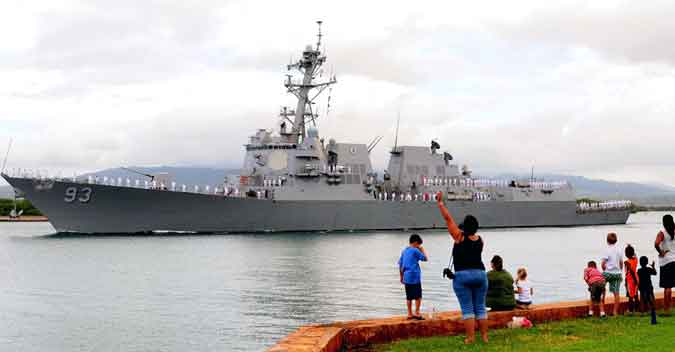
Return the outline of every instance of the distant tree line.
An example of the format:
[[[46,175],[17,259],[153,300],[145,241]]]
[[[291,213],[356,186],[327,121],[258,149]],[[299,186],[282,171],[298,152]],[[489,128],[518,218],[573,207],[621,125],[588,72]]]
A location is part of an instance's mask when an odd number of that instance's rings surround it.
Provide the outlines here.
[[[23,215],[39,216],[43,215],[39,210],[32,205],[29,201],[25,200],[17,200],[17,212],[23,210]],[[0,199],[0,216],[9,216],[12,209],[14,209],[14,199]]]

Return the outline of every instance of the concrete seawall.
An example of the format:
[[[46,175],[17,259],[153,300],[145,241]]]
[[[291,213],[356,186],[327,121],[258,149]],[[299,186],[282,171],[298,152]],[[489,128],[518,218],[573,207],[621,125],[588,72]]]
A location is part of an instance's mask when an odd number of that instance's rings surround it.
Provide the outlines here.
[[[438,312],[434,318],[421,321],[408,320],[403,316],[380,319],[374,319],[339,322],[329,324],[304,326],[284,338],[274,346],[270,348],[267,352],[334,352],[345,351],[367,345],[386,343],[411,338],[458,335],[464,333],[460,311]],[[587,300],[581,301],[561,302],[548,304],[534,305],[531,309],[489,313],[489,323],[490,329],[505,328],[507,323],[515,316],[528,317],[534,324],[547,322],[581,318],[587,317]],[[664,297],[660,293],[656,299],[658,308],[662,307]],[[624,297],[620,310],[622,315],[627,307],[627,301]]]

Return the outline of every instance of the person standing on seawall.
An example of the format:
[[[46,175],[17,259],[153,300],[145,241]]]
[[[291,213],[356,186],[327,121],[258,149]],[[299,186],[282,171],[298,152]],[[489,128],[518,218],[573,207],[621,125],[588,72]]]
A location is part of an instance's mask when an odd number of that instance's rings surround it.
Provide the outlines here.
[[[614,233],[609,233],[606,238],[607,246],[606,252],[602,259],[602,263],[603,275],[606,281],[609,285],[609,292],[613,294],[613,315],[617,316],[619,311],[620,301],[620,287],[622,282],[623,260],[623,253],[617,244],[617,235]],[[605,303],[603,298],[603,305]]]
[[[408,314],[406,318],[411,319],[423,320],[420,313],[420,309],[422,298],[421,269],[418,261],[428,261],[428,256],[425,250],[422,246],[423,241],[418,234],[412,234],[409,239],[409,246],[405,248],[402,252],[398,262],[400,275],[400,282],[405,286],[407,310]],[[412,306],[413,301],[415,301],[415,314],[413,314]]]
[[[659,286],[664,289],[664,314],[668,316],[671,314],[672,300],[672,288],[675,287],[675,225],[672,215],[668,214],[663,216],[662,221],[664,229],[657,234],[655,244],[655,248],[659,254],[660,277]]]
[[[487,312],[485,303],[488,284],[487,276],[482,259],[482,252],[484,244],[482,238],[476,233],[479,227],[478,221],[473,215],[467,215],[461,225],[457,225],[445,206],[443,200],[443,193],[439,192],[436,198],[439,209],[447,224],[448,230],[454,242],[452,251],[455,274],[453,282],[453,289],[460,304],[466,335],[465,344],[472,344],[475,340],[475,328],[477,320],[481,337],[484,342],[488,342],[488,329]]]
[[[624,262],[626,290],[629,301],[628,304],[628,310],[631,314],[639,310],[639,302],[638,291],[639,279],[637,274],[638,266],[638,261],[634,247],[628,244],[625,249],[624,253],[626,258]]]

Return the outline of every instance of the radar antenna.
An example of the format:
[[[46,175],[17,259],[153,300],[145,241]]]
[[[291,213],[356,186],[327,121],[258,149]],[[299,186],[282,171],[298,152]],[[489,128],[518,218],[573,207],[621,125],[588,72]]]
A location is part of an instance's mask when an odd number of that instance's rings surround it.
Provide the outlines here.
[[[121,167],[121,169],[137,174],[147,177],[150,179],[150,182],[154,181],[155,176],[150,174],[144,173],[140,171],[135,170],[127,167]]]
[[[332,91],[332,87],[329,88],[329,89],[327,101],[326,112],[326,116],[328,116],[330,112],[331,105]]]
[[[11,138],[10,138],[7,150],[3,161],[2,168],[0,171],[0,173],[4,173],[4,172],[9,154],[12,146],[13,139]]]
[[[383,138],[382,134],[381,136],[377,136],[368,144],[367,149],[368,153],[370,153],[375,147]]]
[[[295,110],[284,110],[282,116],[290,120],[290,116],[294,117],[292,123],[292,132],[288,133],[287,138],[288,142],[293,143],[298,143],[306,137],[306,122],[316,124],[316,120],[319,116],[314,111],[313,106],[316,98],[328,87],[337,82],[335,75],[331,75],[327,81],[317,82],[314,80],[321,76],[321,66],[326,62],[326,56],[320,52],[322,35],[321,28],[322,21],[317,21],[318,28],[317,41],[315,49],[310,44],[304,50],[301,59],[294,63],[287,65],[287,70],[295,69],[303,76],[301,80],[293,80],[291,73],[286,75],[285,87],[287,88],[287,92],[292,93],[298,100],[297,105]]]
[[[318,26],[317,42],[316,47],[316,51],[320,51],[321,39],[323,35],[322,36],[321,30],[322,20],[317,20],[316,22]]]
[[[397,142],[399,133],[400,117],[400,110],[398,111],[397,122],[395,136],[395,140],[394,151],[398,150],[397,149]]]

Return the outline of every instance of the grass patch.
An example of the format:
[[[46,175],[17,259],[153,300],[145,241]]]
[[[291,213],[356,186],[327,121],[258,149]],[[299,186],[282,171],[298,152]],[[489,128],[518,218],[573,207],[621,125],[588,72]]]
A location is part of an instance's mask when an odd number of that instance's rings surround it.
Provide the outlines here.
[[[469,346],[463,344],[464,336],[438,337],[405,340],[385,345],[373,346],[373,350],[378,352],[439,351],[522,351],[628,351],[675,352],[675,317],[659,317],[657,326],[651,325],[649,316],[641,316],[637,315],[603,319],[591,318],[541,324],[529,329],[503,329],[490,331],[490,341],[487,345],[479,342]]]

